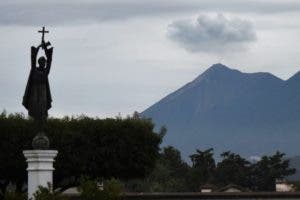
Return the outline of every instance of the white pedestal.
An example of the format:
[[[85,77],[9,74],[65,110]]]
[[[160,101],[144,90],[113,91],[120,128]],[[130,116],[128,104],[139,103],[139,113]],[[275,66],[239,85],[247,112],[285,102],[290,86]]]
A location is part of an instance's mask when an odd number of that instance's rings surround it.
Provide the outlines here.
[[[51,186],[53,183],[53,172],[54,170],[53,165],[54,159],[57,155],[58,151],[54,150],[24,150],[23,153],[25,157],[28,164],[28,169],[27,167],[28,175],[28,199],[33,198],[33,194],[37,191],[39,186],[47,187],[50,182]]]

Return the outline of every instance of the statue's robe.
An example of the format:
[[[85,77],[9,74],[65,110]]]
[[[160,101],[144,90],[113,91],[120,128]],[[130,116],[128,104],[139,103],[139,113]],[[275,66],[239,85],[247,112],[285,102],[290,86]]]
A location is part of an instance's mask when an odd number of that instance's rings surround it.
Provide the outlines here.
[[[35,47],[31,47],[31,69],[29,77],[27,83],[24,96],[23,97],[23,103],[24,107],[28,110],[28,114],[36,120],[45,120],[48,115],[48,111],[51,107],[51,103],[52,101],[49,83],[48,79],[48,75],[50,70],[52,59],[53,48],[45,49],[45,53],[47,58],[46,67],[42,70],[36,67],[37,54],[39,49]]]

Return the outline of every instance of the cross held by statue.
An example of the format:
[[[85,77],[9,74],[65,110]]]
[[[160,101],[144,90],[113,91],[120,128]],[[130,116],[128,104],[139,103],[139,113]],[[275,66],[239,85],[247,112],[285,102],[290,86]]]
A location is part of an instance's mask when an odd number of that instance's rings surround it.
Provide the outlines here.
[[[37,31],[40,33],[42,33],[42,43],[44,43],[44,35],[45,33],[49,33],[49,31],[45,30],[45,27],[43,27],[42,30]]]

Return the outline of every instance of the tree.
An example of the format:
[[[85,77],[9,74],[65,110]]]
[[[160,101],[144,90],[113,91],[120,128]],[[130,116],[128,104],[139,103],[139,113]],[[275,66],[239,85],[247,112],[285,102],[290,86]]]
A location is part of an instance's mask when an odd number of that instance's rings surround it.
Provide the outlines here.
[[[16,185],[16,189],[21,192],[23,184],[27,177],[26,168],[26,163],[22,151],[29,148],[31,145],[31,141],[27,139],[34,137],[33,133],[34,129],[33,124],[31,120],[24,120],[24,115],[20,114],[8,115],[4,112],[0,116],[0,162],[1,160],[0,169],[0,188],[3,194],[7,186],[10,182]]]
[[[219,187],[223,187],[229,184],[235,184],[256,191],[274,191],[275,187],[275,180],[293,174],[296,170],[289,167],[289,161],[284,158],[284,154],[278,152],[272,156],[264,156],[261,161],[255,163],[251,163],[239,155],[228,151],[221,154],[222,160],[216,165],[213,156],[213,149],[208,149],[203,151],[199,150],[194,154],[190,156],[192,160],[192,167],[188,166],[181,158],[179,150],[169,146],[164,148],[160,155],[155,167],[151,174],[144,179],[135,180],[127,182],[127,188],[129,191],[142,192],[186,192],[199,191],[199,187],[204,184],[210,183]]]
[[[181,156],[180,151],[175,148],[171,146],[168,146],[164,148],[160,158],[159,161],[162,165],[166,166],[166,167],[169,171],[168,180],[166,181],[167,185],[165,187],[165,191],[168,192],[181,192],[186,191],[188,190],[187,185],[187,181],[186,177],[188,173],[190,168],[187,163],[182,160]]]
[[[213,182],[213,178],[214,180],[216,166],[215,161],[213,157],[213,149],[212,148],[202,151],[198,149],[197,149],[195,154],[193,154],[190,156],[192,163],[192,167],[189,174],[189,187],[194,191],[198,191],[200,186],[204,184]]]
[[[187,184],[188,186],[186,177],[190,167],[182,159],[179,151],[171,146],[163,148],[163,149],[158,160],[154,169],[151,174],[142,180],[134,180],[127,182],[127,187],[130,191],[141,192],[183,192],[188,191]]]
[[[79,184],[80,176],[87,176],[94,179],[101,177],[106,178],[114,177],[124,179],[145,177],[152,171],[159,156],[159,146],[162,140],[161,136],[153,131],[154,125],[150,120],[129,118],[125,119],[97,119],[84,116],[78,117],[67,117],[60,119],[50,118],[47,123],[46,132],[50,140],[50,148],[57,149],[59,153],[54,164],[55,170],[54,177],[55,187],[67,187]],[[22,153],[23,149],[30,149],[32,139],[37,132],[32,121],[19,114],[11,115],[7,116],[4,112],[0,117],[0,160],[5,161],[0,164],[0,187],[3,192],[9,182],[15,183],[20,191],[27,177],[25,159]]]
[[[252,177],[253,183],[252,188],[253,190],[264,191],[275,191],[276,181],[276,179],[281,179],[287,176],[294,174],[296,170],[294,168],[290,168],[288,159],[284,159],[285,154],[278,151],[273,155],[268,157],[269,156],[263,156],[260,161],[254,164],[253,165]]]
[[[228,151],[221,154],[222,160],[222,161],[217,164],[215,182],[220,186],[225,186],[229,184],[234,184],[245,187],[249,187],[250,180],[251,168],[250,162],[240,156],[229,151]]]
[[[161,155],[160,162],[161,162],[165,165],[172,171],[171,175],[175,177],[181,178],[185,176],[189,168],[189,167],[186,162],[185,162],[182,160],[180,151],[175,148],[171,146],[167,146],[166,148],[165,146]]]

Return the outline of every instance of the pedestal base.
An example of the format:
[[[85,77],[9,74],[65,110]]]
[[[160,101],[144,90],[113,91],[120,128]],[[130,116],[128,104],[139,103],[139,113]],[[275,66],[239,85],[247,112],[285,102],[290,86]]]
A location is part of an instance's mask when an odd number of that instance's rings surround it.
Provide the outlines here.
[[[58,151],[54,150],[24,150],[23,153],[25,157],[28,164],[28,169],[27,167],[28,175],[28,199],[33,198],[33,194],[37,191],[39,186],[47,187],[49,183],[50,184],[53,185],[53,172],[54,170],[53,165],[54,159],[57,155]]]

